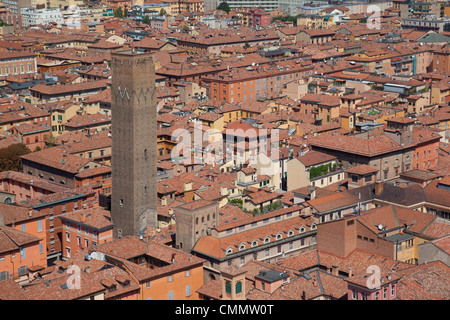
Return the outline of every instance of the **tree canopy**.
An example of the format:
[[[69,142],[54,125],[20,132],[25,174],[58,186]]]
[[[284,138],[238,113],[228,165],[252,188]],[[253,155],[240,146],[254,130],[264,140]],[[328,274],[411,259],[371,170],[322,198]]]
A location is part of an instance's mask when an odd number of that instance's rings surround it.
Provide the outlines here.
[[[297,16],[294,16],[286,15],[284,16],[277,16],[272,18],[271,21],[279,20],[283,22],[292,22],[295,27],[297,24]]]
[[[4,148],[0,149],[0,172],[7,171],[21,171],[21,161],[20,156],[30,153],[31,151],[25,144],[21,143],[17,143]]]
[[[124,13],[121,7],[118,7],[114,12],[114,17],[121,18],[125,17],[124,16]]]
[[[230,7],[226,1],[224,1],[220,3],[217,8],[219,10],[221,10],[227,13],[229,13],[231,9],[230,8]]]
[[[146,24],[150,24],[150,17],[148,16],[144,16],[142,22],[142,23]]]

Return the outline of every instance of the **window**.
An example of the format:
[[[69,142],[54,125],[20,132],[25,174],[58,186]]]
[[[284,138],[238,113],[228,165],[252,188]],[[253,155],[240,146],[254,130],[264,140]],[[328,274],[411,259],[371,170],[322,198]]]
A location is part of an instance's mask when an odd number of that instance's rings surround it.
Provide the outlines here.
[[[146,289],[150,289],[150,281],[147,281],[146,284]]]
[[[69,242],[70,242],[70,233],[68,232],[66,232],[66,241]]]
[[[24,267],[19,267],[18,270],[18,275],[20,276],[24,276],[26,275],[28,270],[27,271],[27,266],[22,266]]]
[[[21,225],[21,230],[22,232],[26,232],[26,225],[24,224]]]
[[[387,288],[384,288],[383,293],[383,299],[385,299],[386,301],[387,297]]]
[[[357,300],[357,291],[358,290],[354,289],[353,288],[352,295],[353,300]]]
[[[190,276],[190,270],[188,270],[190,269],[186,270],[185,276],[188,277]]]
[[[226,281],[225,287],[226,291],[226,293],[231,294],[231,283],[232,282]]]
[[[3,271],[5,272],[0,272],[0,282],[9,279],[9,272],[7,271]]]
[[[23,258],[21,259],[26,259],[26,249],[25,247],[21,247],[20,250],[20,256]]]
[[[172,282],[173,280],[172,275],[169,275],[168,278],[168,282]]]
[[[393,284],[391,287],[391,295],[392,297],[395,296],[395,287]]]
[[[173,291],[169,291],[168,294],[168,298],[169,300],[173,300],[174,299],[173,295]]]
[[[375,295],[375,300],[379,300],[379,292],[376,292]]]
[[[191,286],[190,285],[186,285],[186,297],[192,296],[191,295]]]
[[[235,286],[236,295],[237,294],[242,292],[242,282],[240,281],[238,281]]]

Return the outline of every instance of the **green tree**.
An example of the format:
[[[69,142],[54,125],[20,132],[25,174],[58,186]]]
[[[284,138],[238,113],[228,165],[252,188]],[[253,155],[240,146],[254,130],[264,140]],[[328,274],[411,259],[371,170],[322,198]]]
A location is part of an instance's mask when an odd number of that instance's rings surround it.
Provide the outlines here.
[[[25,144],[21,143],[17,143],[4,148],[0,149],[0,172],[7,171],[21,171],[22,167],[21,159],[20,157],[31,152],[31,151]]]
[[[122,9],[123,8],[119,7],[114,11],[114,17],[121,18],[123,18],[124,14]]]
[[[297,24],[297,16],[294,16],[286,15],[284,16],[277,16],[272,18],[271,21],[272,22],[279,20],[283,22],[292,22],[295,27]]]
[[[167,11],[163,8],[161,8],[159,15],[161,16],[165,16],[167,13]]]
[[[231,9],[230,8],[227,2],[225,1],[224,1],[220,3],[217,8],[219,10],[221,10],[227,13],[229,13]]]
[[[149,25],[150,23],[150,17],[148,16],[144,16],[142,22],[143,23]]]

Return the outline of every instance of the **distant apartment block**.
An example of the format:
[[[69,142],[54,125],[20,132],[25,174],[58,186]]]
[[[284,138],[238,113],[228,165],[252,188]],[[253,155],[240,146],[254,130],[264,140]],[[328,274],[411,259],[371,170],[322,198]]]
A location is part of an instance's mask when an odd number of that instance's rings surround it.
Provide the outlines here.
[[[446,17],[442,18],[437,18],[434,16],[428,16],[424,18],[406,18],[402,19],[401,24],[402,29],[413,29],[426,31],[430,31],[441,32],[445,31],[445,28],[449,28],[450,24],[450,18]]]
[[[42,9],[30,8],[21,8],[22,22],[22,26],[25,27],[39,25],[46,25],[50,23],[56,23],[59,28],[64,22],[64,18],[59,8]]]

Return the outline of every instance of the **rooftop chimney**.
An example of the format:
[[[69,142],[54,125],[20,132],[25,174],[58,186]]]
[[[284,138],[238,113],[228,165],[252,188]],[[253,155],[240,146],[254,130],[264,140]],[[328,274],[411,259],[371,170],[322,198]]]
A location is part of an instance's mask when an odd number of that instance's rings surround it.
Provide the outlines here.
[[[376,182],[375,187],[375,195],[379,196],[383,191],[384,185],[384,183],[382,182]]]
[[[316,192],[315,187],[311,187],[310,190],[310,200],[311,200],[315,199],[316,195]]]

